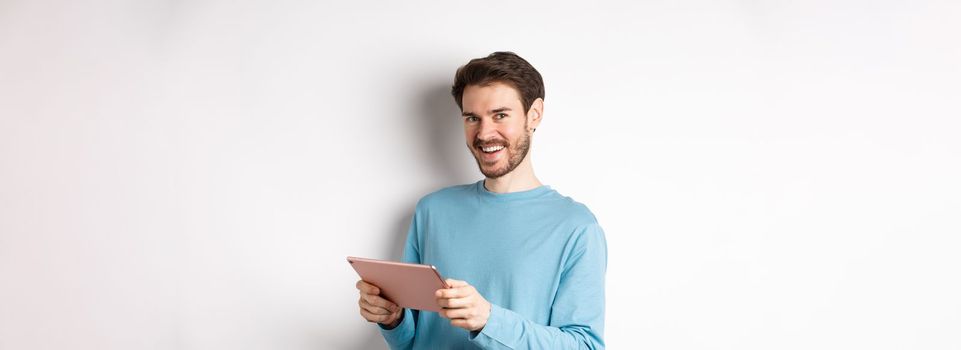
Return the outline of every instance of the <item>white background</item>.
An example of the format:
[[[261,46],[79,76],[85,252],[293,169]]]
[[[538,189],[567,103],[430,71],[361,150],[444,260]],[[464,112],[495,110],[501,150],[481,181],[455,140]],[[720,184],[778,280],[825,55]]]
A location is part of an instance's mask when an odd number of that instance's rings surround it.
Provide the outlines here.
[[[609,246],[606,341],[616,349],[961,349],[961,140],[961,3],[954,1],[628,1],[609,3],[227,1],[0,1],[0,349],[384,349],[377,331],[357,314],[355,275],[343,258],[348,255],[397,259],[416,199],[436,189],[482,178],[465,148],[458,111],[448,92],[456,67],[496,50],[515,50],[541,71],[547,84],[546,114],[533,142],[534,168],[542,181],[592,208],[606,232]]]

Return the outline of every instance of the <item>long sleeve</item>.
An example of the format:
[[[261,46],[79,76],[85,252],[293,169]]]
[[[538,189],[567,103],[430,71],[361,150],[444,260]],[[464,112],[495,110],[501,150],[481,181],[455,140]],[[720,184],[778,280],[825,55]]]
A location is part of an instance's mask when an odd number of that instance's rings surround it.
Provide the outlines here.
[[[479,332],[470,332],[470,341],[484,349],[601,349],[605,347],[603,339],[604,313],[604,278],[607,262],[607,251],[605,238],[601,228],[596,222],[583,228],[575,237],[570,254],[564,265],[555,300],[551,308],[550,325],[539,325],[517,313],[497,305],[492,305],[491,314],[485,327]]]
[[[604,233],[592,212],[583,204],[562,195],[545,185],[525,191],[498,193],[488,191],[481,180],[471,184],[448,187],[424,196],[417,203],[403,249],[403,262],[435,265],[441,276],[464,280],[474,286],[492,305],[491,314],[481,332],[471,332],[451,325],[450,320],[432,311],[405,310],[397,328],[380,330],[390,349],[418,350],[479,348],[484,349],[603,349],[605,275],[607,267],[607,248]]]
[[[418,310],[413,310],[404,308],[402,322],[392,329],[387,329],[382,325],[378,324],[381,332],[390,349],[399,350],[407,350],[412,349],[416,326],[416,321]],[[419,209],[415,211],[407,236],[402,261],[410,263],[420,263],[419,241],[418,238],[419,235],[418,228],[422,227],[419,223],[423,216],[418,214]]]

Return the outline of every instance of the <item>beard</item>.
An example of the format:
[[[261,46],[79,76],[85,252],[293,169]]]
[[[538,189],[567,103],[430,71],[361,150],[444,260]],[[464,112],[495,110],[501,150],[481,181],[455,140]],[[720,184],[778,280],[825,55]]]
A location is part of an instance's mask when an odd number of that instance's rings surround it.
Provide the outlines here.
[[[525,132],[513,143],[503,140],[483,141],[475,139],[473,148],[471,149],[480,170],[486,178],[492,179],[496,179],[513,171],[524,159],[529,152],[531,135]],[[500,145],[504,147],[508,161],[506,165],[495,169],[492,164],[485,166],[479,153],[484,153],[478,147],[496,146],[494,145]],[[527,130],[527,122],[524,129]]]

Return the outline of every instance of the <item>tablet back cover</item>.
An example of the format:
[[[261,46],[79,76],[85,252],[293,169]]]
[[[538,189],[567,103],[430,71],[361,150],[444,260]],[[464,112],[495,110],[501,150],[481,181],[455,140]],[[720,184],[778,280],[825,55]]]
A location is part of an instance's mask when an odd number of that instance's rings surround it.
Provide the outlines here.
[[[381,296],[404,308],[439,312],[440,308],[437,304],[434,294],[437,289],[447,288],[446,284],[435,269],[431,265],[412,264],[380,260],[352,257],[347,257],[348,261],[363,280],[376,286],[381,289]]]

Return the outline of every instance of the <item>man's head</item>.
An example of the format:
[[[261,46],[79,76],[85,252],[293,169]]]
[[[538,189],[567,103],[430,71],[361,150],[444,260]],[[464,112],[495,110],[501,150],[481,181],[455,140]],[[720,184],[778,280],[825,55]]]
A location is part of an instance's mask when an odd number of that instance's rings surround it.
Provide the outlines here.
[[[482,173],[489,178],[498,178],[512,171],[525,160],[529,150],[532,133],[540,123],[543,112],[544,86],[541,75],[524,59],[511,52],[496,52],[486,57],[473,59],[456,71],[452,94],[463,114],[465,135],[468,148],[474,156]]]

